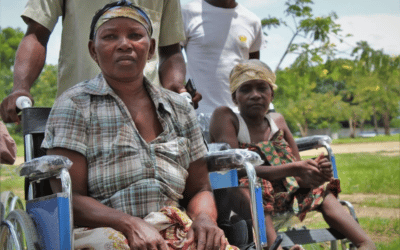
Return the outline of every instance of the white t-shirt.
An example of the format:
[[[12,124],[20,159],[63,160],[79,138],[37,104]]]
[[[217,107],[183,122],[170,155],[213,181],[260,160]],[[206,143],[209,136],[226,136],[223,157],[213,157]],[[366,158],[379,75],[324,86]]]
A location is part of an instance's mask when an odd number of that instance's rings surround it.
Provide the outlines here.
[[[29,0],[21,17],[27,17],[37,22],[52,31],[62,13],[62,7],[63,1],[66,1],[66,12],[63,27],[60,53],[58,67],[58,86],[57,97],[67,89],[78,83],[92,78],[99,74],[100,70],[96,63],[90,56],[88,49],[90,26],[93,17],[96,11],[102,8],[105,4],[113,2],[116,0]],[[144,70],[145,75],[154,85],[159,85],[158,68],[158,47],[170,45],[178,43],[184,40],[182,17],[180,11],[180,0],[129,0],[134,4],[140,7],[147,12],[152,22],[153,28],[153,37],[156,41],[156,52],[152,59],[148,61]]]
[[[216,7],[211,5],[203,0],[195,0],[182,7],[182,13],[185,31],[186,39],[184,44],[187,57],[187,79],[192,79],[203,98],[196,113],[212,113],[214,109],[220,106],[227,106],[235,109],[229,88],[229,76],[230,72],[235,65],[242,60],[249,59],[249,54],[260,50],[266,47],[266,42],[263,35],[261,21],[256,15],[239,4],[234,8],[229,9]]]

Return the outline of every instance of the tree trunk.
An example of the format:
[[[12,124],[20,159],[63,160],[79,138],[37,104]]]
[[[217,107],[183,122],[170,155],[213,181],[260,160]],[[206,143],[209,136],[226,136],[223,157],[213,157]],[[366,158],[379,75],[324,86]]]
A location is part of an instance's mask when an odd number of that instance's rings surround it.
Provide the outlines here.
[[[353,122],[353,118],[351,116],[349,119],[350,136],[351,138],[355,138],[355,125],[354,127],[355,122]]]
[[[306,137],[308,132],[308,129],[307,122],[304,126],[304,128],[300,123],[296,123],[296,124],[300,130],[301,135],[302,137]]]
[[[373,115],[374,131],[377,136],[378,134],[378,130],[377,117],[376,112],[375,105],[372,105],[373,109]]]
[[[384,127],[385,135],[390,135],[390,116],[389,111],[385,110],[387,111],[383,112],[383,119]]]

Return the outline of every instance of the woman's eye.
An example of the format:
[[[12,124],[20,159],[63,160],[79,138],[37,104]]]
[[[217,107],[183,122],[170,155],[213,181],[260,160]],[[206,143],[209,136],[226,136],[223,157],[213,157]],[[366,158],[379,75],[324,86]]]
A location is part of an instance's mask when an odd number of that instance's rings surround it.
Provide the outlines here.
[[[104,39],[108,40],[113,39],[115,39],[117,37],[113,34],[106,34],[108,35],[104,35],[103,38]]]
[[[134,33],[130,34],[130,37],[133,39],[139,39],[143,37],[143,34],[137,33]]]

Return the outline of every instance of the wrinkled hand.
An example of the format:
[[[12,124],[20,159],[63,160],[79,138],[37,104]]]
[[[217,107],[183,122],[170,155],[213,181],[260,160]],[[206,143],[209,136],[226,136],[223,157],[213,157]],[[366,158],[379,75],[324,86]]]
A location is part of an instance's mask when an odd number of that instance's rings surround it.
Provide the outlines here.
[[[205,249],[208,250],[215,249],[213,250],[225,249],[228,243],[225,237],[223,230],[219,228],[215,222],[208,215],[203,213],[197,216],[192,225],[187,235],[187,239],[190,241],[197,241],[197,250],[201,250]]]
[[[329,159],[324,156],[322,152],[315,160],[318,164],[318,167],[321,172],[324,176],[327,182],[328,181],[333,177],[333,170],[332,165]]]
[[[326,178],[323,173],[319,170],[318,166],[318,162],[316,160],[308,159],[303,161],[298,162],[300,165],[300,170],[297,176],[296,175],[296,179],[298,183],[301,188],[315,188],[321,185],[325,182],[327,181]]]
[[[10,95],[3,99],[3,100],[0,107],[0,112],[2,120],[6,123],[11,123],[15,122],[18,123],[20,122],[20,118],[17,113],[16,101],[18,97],[22,96],[26,96],[30,98],[33,104],[33,99],[29,92],[21,90],[20,91],[16,91],[11,93]]]
[[[129,243],[130,249],[135,250],[139,249],[160,250],[167,250],[168,248],[166,243],[162,236],[159,233],[156,228],[141,219],[136,217],[132,217],[130,222],[131,226],[128,231],[124,233]]]

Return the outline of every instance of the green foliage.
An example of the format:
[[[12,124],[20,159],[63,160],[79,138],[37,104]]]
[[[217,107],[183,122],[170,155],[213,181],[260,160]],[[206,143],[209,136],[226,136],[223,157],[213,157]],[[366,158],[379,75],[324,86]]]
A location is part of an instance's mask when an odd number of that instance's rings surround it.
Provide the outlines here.
[[[336,45],[330,42],[330,36],[337,36],[340,42],[343,40],[340,34],[340,25],[335,23],[337,15],[333,12],[326,16],[316,17],[313,15],[311,5],[314,3],[310,0],[287,0],[285,4],[287,8],[284,12],[290,21],[289,23],[284,19],[269,16],[269,17],[262,20],[262,26],[269,29],[278,27],[282,25],[288,28],[292,33],[292,37],[288,43],[287,47],[278,64],[275,71],[279,69],[280,65],[286,56],[291,53],[295,53],[303,56],[302,59],[307,59],[306,63],[316,63],[318,64],[323,62],[322,56],[326,56],[330,57],[334,55]]]
[[[0,28],[0,68],[3,69],[3,68],[10,69],[14,64],[15,57],[15,53],[17,49],[20,42],[24,35],[22,31],[19,28],[15,29],[9,27],[4,29]]]
[[[394,118],[396,119],[392,119],[390,123],[390,127],[395,128],[400,128],[400,119],[398,118]]]
[[[53,104],[56,96],[57,88],[57,66],[51,65],[45,65],[43,70],[40,76],[37,81],[35,81],[34,85],[31,90],[31,94],[35,99],[35,107],[51,107]]]

